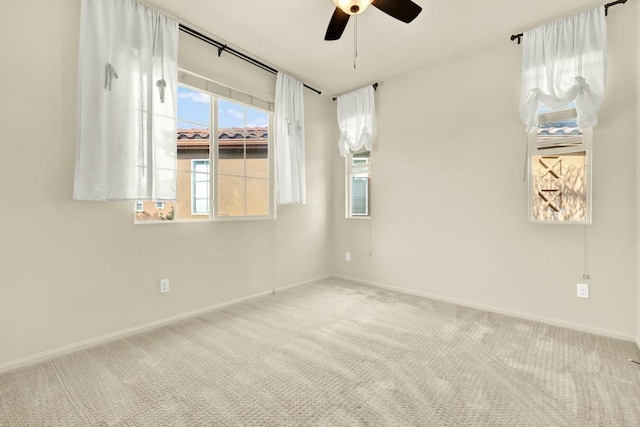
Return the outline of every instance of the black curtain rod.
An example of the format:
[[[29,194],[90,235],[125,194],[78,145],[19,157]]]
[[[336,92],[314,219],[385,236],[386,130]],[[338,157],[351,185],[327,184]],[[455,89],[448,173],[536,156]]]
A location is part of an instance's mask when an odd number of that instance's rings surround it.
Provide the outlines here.
[[[372,86],[374,90],[375,91],[376,91],[379,84],[379,82],[378,84],[377,82],[372,85]],[[337,97],[334,97],[332,98],[334,102],[335,101],[337,100]]]
[[[624,4],[628,1],[626,0],[618,0],[611,2],[604,5],[605,11],[605,16],[608,16],[608,11],[609,7],[614,6],[620,4]],[[523,36],[523,33],[518,33],[520,34],[515,34],[510,36],[510,40],[512,41],[517,40],[517,44],[521,44],[521,40]]]
[[[219,58],[223,52],[227,52],[236,57],[273,74],[278,74],[278,70],[263,63],[230,47],[186,26],[180,23],[179,25],[179,29],[184,32],[217,48]],[[322,92],[303,83],[303,86],[319,94]]]

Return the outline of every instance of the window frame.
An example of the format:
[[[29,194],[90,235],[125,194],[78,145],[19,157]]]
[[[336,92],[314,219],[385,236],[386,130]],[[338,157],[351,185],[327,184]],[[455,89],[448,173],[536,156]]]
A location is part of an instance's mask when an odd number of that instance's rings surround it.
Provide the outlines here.
[[[268,120],[268,133],[267,144],[269,176],[269,189],[267,215],[251,215],[235,216],[219,215],[217,199],[212,196],[212,220],[218,222],[235,221],[271,220],[276,218],[275,196],[276,190],[274,174],[275,156],[273,140],[274,120],[274,113],[270,111],[233,99],[218,95],[199,89],[195,89],[209,94],[212,98],[212,106],[211,110],[213,117],[217,117],[219,100],[224,100],[244,107],[261,111],[267,114]],[[214,163],[214,167],[209,169],[212,176],[210,188],[213,193],[217,194],[219,186],[219,175],[217,166],[219,161],[219,131],[218,120],[212,120],[214,136],[210,153],[211,158]],[[246,145],[245,145],[244,159],[245,163],[245,186],[244,193],[246,199],[246,165]],[[246,211],[246,200],[245,198],[245,213]]]
[[[553,147],[552,145],[540,146],[538,142],[538,131],[533,131],[528,134],[528,153],[527,157],[528,173],[527,183],[528,187],[528,221],[535,224],[572,225],[590,225],[592,221],[592,206],[593,144],[593,128],[583,128],[579,144],[576,138],[568,137],[565,143],[570,145]],[[534,158],[545,156],[558,156],[585,153],[585,221],[540,219],[534,218],[534,173]],[[564,120],[575,118],[577,114],[574,107],[562,110],[543,113],[538,113],[539,123],[553,123]]]
[[[209,188],[209,206],[210,212],[206,214],[193,213],[193,198],[191,202],[191,214],[201,216],[203,218],[191,219],[175,219],[171,221],[143,220],[136,220],[134,212],[134,224],[186,223],[275,220],[276,218],[276,201],[275,158],[274,135],[275,130],[274,111],[270,109],[239,100],[234,97],[222,95],[198,86],[182,81],[185,76],[189,79],[196,78],[208,88],[208,86],[226,88],[222,84],[193,73],[180,69],[180,77],[177,86],[204,94],[210,97],[210,122],[209,171],[210,175]],[[268,118],[268,135],[267,140],[269,193],[267,215],[224,216],[218,215],[218,206],[217,191],[219,183],[218,178],[219,147],[218,104],[218,100],[224,100],[247,108],[264,112]],[[246,94],[247,99],[261,102],[259,98]],[[230,94],[237,95],[243,93],[227,88]],[[180,117],[176,113],[176,121],[180,121]],[[245,190],[247,176],[245,168]],[[244,157],[246,163],[246,146]],[[190,172],[193,177],[193,166]],[[205,159],[190,159],[194,160],[207,160]],[[191,190],[193,196],[193,186]],[[246,189],[244,193],[246,199]]]
[[[371,219],[372,215],[371,197],[372,165],[372,150],[363,149],[359,151],[349,153],[349,155],[345,157],[345,219]],[[368,176],[367,179],[367,183],[365,192],[366,196],[366,214],[353,214],[353,184],[354,170],[356,169],[365,169]],[[369,153],[363,166],[356,166],[354,155],[364,154]]]

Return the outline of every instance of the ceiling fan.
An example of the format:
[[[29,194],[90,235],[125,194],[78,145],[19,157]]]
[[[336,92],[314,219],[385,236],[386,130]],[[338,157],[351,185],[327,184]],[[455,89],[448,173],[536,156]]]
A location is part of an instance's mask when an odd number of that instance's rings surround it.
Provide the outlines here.
[[[332,0],[336,6],[325,35],[325,40],[329,41],[334,40],[338,40],[342,35],[351,15],[356,15],[361,13],[371,4],[383,12],[405,23],[409,23],[417,17],[423,9],[411,0]]]

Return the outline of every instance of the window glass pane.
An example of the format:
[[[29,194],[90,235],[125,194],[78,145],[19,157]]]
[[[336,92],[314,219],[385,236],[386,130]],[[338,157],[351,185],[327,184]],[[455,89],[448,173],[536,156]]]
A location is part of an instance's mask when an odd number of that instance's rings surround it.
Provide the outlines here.
[[[245,216],[245,211],[244,201],[245,197],[245,180],[243,176],[233,176],[220,174],[218,177],[218,216]]]
[[[217,212],[219,216],[264,216],[269,214],[270,208],[270,181],[269,140],[269,113],[226,100],[218,100],[218,118],[219,122],[218,139],[218,187]]]
[[[142,201],[140,202],[136,202],[135,219],[137,221],[163,221],[175,219],[175,208],[174,203],[170,202],[162,203],[164,202]]]
[[[269,215],[269,182],[267,179],[253,178],[247,178],[246,182],[247,186],[246,188],[247,194],[246,214],[250,216],[263,215]]]
[[[179,172],[178,181],[178,200],[177,219],[201,219],[210,212],[209,178],[209,162],[211,139],[210,133],[211,127],[211,97],[207,94],[180,86],[178,93],[178,165]]]
[[[367,215],[368,211],[367,207],[368,203],[368,181],[367,177],[357,176],[353,176],[352,185],[352,215]]]
[[[178,87],[178,198],[176,213],[176,218],[182,220],[200,219],[207,218],[210,213],[210,167],[211,127],[211,105],[212,99],[210,95],[185,87]]]
[[[370,152],[353,153],[350,157],[350,172],[349,177],[350,181],[348,187],[350,192],[349,199],[350,206],[349,216],[354,217],[370,216],[370,188],[371,184],[370,175]]]
[[[544,109],[539,110],[538,120],[539,124],[537,134],[537,144],[539,149],[548,149],[564,147],[577,146],[582,145],[582,130],[577,127],[577,113],[574,107],[569,109],[551,112],[544,112]]]
[[[532,156],[532,162],[533,182],[532,219],[538,221],[576,221],[583,222],[587,220],[587,152],[575,152],[567,154],[544,156]]]

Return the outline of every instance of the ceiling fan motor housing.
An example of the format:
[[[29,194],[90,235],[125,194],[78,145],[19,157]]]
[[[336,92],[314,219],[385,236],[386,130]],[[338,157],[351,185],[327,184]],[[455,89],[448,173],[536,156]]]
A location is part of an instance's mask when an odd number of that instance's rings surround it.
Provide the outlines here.
[[[350,15],[360,14],[371,4],[372,0],[333,0],[334,4],[339,8],[346,13]]]

